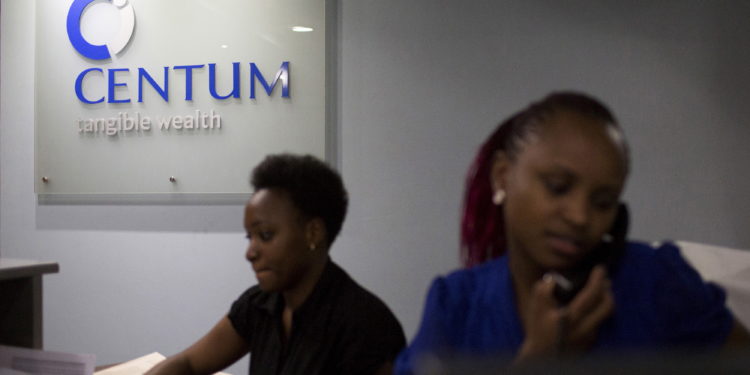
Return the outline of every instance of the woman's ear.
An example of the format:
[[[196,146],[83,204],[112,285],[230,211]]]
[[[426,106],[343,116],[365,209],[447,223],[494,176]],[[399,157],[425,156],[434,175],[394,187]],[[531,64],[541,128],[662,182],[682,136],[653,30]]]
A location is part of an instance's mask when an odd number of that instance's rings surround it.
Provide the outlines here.
[[[497,151],[494,157],[490,172],[490,180],[493,194],[500,190],[505,190],[507,183],[507,175],[511,165],[511,160],[504,151]]]
[[[308,221],[306,225],[306,239],[310,250],[315,250],[324,248],[327,246],[326,237],[326,228],[324,222],[319,216]]]

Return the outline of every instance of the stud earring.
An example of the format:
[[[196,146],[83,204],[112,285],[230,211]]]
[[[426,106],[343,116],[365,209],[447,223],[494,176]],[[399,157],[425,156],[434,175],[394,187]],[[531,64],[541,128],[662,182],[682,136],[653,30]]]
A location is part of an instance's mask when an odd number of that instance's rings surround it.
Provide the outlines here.
[[[499,189],[494,192],[492,199],[493,204],[496,205],[501,205],[503,202],[505,198],[505,192],[503,189]]]

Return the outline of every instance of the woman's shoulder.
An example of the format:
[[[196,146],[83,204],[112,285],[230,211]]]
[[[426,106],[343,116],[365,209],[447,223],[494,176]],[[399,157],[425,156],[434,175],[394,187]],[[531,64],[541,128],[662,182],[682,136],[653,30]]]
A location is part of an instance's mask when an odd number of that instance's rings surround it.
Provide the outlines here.
[[[327,303],[332,305],[339,310],[336,314],[340,314],[342,318],[341,322],[347,321],[347,324],[358,325],[364,324],[369,325],[379,325],[397,331],[402,331],[401,325],[387,304],[377,295],[360,284],[338,265],[333,264],[335,275],[330,281],[334,285],[336,290],[329,290],[330,293],[323,303]]]
[[[280,295],[277,293],[271,293],[263,291],[257,284],[245,290],[232,304],[228,313],[230,320],[234,321],[238,320],[257,319],[262,316],[269,317],[274,315],[279,312],[279,303]]]
[[[358,345],[358,350],[374,351],[380,353],[385,352],[387,360],[391,360],[406,344],[406,338],[401,324],[388,306],[379,296],[362,286],[338,265],[332,263],[334,275],[330,280],[329,286],[336,286],[329,289],[327,295],[319,301],[319,305],[322,310],[320,317],[331,321],[330,333],[341,338],[349,345]],[[348,348],[349,352],[354,349]]]
[[[673,242],[668,240],[662,241],[648,242],[636,240],[632,240],[627,242],[626,254],[629,255],[638,257],[642,259],[650,257],[659,256],[663,254],[670,254],[679,253],[679,247]]]
[[[721,287],[705,280],[682,255],[679,246],[672,242],[667,241],[655,243],[632,242],[628,244],[617,278],[616,294],[620,293],[621,301],[626,301],[642,314],[646,311],[650,311],[660,334],[667,342],[684,343],[722,343],[732,325],[732,317],[725,303],[725,293]]]
[[[629,241],[621,263],[633,267],[638,267],[641,271],[651,270],[655,272],[670,272],[683,271],[693,273],[694,269],[689,264],[681,254],[679,246],[671,241],[665,241],[648,243],[640,241]]]
[[[470,268],[455,270],[442,277],[436,278],[442,280],[449,285],[460,288],[473,288],[478,285],[482,285],[488,280],[496,277],[505,270],[507,270],[507,256],[501,256]]]
[[[497,298],[497,292],[503,290],[504,280],[509,280],[509,272],[506,255],[470,268],[453,271],[444,276],[435,277],[427,297],[440,305],[459,307],[463,305],[475,304],[488,299],[493,300]]]
[[[725,300],[725,293],[719,286],[705,280],[693,266],[682,256],[679,246],[672,242],[667,241],[658,243],[630,242],[621,263],[616,278],[621,289],[630,289],[631,293],[644,294],[644,290],[648,290],[655,306],[672,305],[677,306],[681,304],[690,306],[712,304],[723,305]]]
[[[624,252],[614,266],[615,279],[632,284],[651,284],[679,280],[679,277],[675,278],[672,276],[688,274],[692,277],[698,277],[697,273],[682,256],[678,245],[670,241],[657,242],[629,241]]]
[[[261,289],[259,285],[255,285],[246,289],[237,299],[237,301],[242,301],[249,304],[254,305],[265,305],[268,301],[274,297],[275,293],[271,293],[265,292]]]

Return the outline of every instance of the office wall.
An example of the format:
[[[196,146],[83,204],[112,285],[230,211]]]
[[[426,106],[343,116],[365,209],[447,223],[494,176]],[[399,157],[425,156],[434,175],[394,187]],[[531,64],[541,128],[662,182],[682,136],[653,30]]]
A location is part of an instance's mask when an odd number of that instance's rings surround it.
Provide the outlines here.
[[[620,119],[632,146],[633,171],[624,196],[633,210],[633,237],[649,240],[672,238],[750,249],[749,148],[747,89],[750,85],[750,26],[744,20],[750,9],[747,1],[572,1],[562,5],[550,0],[514,1],[381,1],[339,1],[339,44],[338,161],[352,199],[348,220],[331,254],[363,284],[384,298],[401,320],[410,337],[417,327],[425,290],[433,276],[457,267],[457,228],[463,177],[476,146],[504,116],[551,90],[563,88],[586,90],[609,103]],[[156,350],[168,354],[185,346],[212,325],[239,292],[254,279],[243,259],[245,241],[240,230],[241,206],[38,205],[33,194],[33,26],[33,1],[2,0],[0,56],[0,249],[2,256],[58,260],[62,271],[45,279],[45,344],[48,349],[97,353],[101,363],[118,361]]]

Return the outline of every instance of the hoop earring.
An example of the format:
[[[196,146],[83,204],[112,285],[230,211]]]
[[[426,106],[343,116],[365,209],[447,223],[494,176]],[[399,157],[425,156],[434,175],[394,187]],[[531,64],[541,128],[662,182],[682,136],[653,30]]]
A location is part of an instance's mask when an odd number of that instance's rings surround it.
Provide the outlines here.
[[[506,195],[504,190],[503,189],[499,189],[494,192],[492,199],[493,204],[496,205],[500,205],[502,204],[504,200]]]

